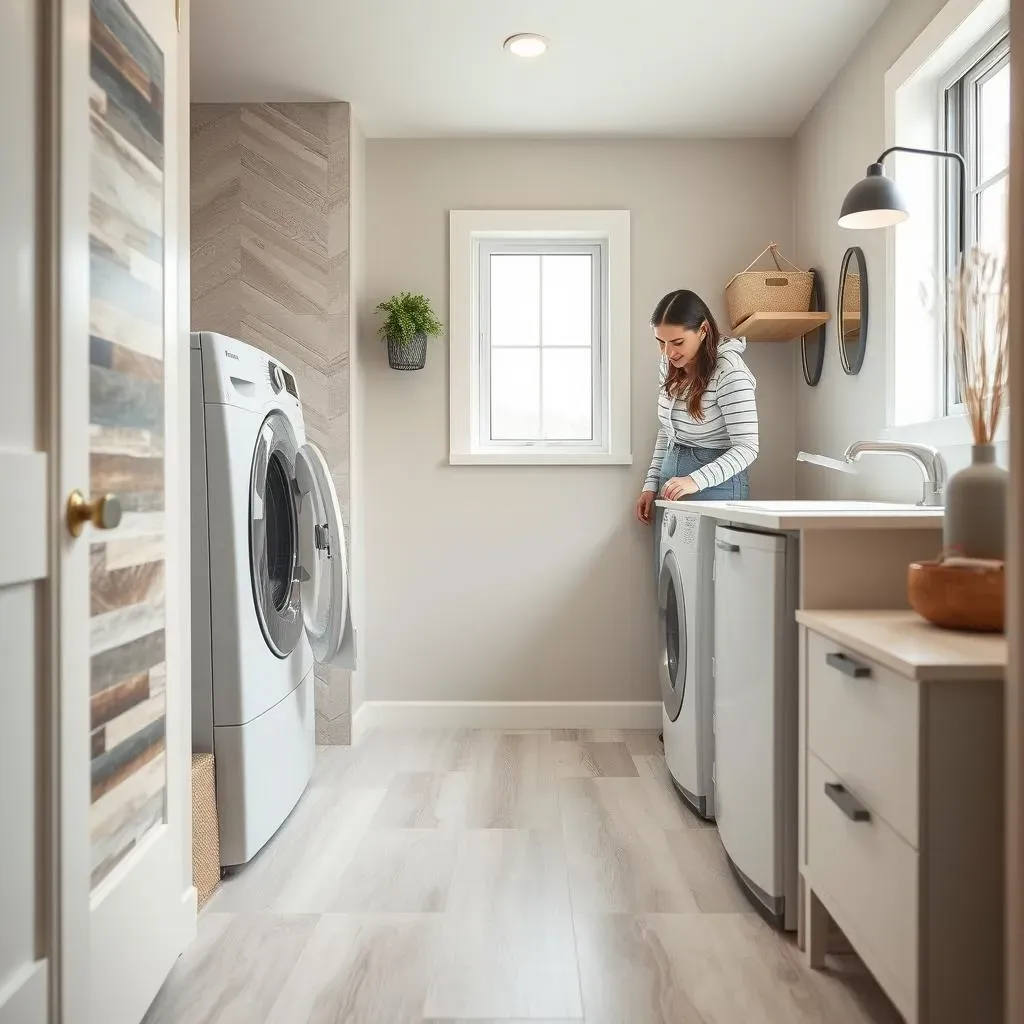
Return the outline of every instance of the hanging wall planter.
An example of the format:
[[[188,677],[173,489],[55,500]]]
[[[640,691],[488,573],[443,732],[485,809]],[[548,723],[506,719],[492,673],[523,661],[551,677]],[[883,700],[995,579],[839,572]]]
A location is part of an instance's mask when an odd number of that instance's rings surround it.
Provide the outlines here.
[[[395,370],[419,370],[425,366],[428,337],[442,335],[443,326],[433,310],[428,299],[422,295],[401,292],[377,306],[376,312],[385,318],[379,329],[380,338],[387,343],[389,364]]]
[[[412,340],[404,344],[400,338],[392,337],[387,338],[389,364],[392,369],[403,370],[416,370],[421,369],[425,366],[427,346],[427,336],[421,333],[414,336]]]

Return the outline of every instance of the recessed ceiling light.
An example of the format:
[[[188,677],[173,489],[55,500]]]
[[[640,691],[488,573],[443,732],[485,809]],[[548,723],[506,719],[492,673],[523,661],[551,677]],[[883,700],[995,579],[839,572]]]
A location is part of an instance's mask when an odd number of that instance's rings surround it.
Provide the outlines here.
[[[545,53],[548,47],[547,40],[539,35],[531,33],[519,33],[511,36],[505,40],[503,45],[506,50],[519,57],[526,58],[535,58]]]

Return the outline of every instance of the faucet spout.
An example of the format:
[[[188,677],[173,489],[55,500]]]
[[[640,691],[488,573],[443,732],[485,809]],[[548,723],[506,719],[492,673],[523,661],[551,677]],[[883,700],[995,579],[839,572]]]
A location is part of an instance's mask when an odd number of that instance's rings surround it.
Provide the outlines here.
[[[947,469],[944,459],[939,451],[932,446],[909,442],[879,441],[856,441],[848,447],[844,456],[845,460],[850,463],[857,462],[864,454],[897,455],[909,459],[915,463],[921,471],[924,482],[924,492],[920,505],[933,507],[942,505],[947,478]]]

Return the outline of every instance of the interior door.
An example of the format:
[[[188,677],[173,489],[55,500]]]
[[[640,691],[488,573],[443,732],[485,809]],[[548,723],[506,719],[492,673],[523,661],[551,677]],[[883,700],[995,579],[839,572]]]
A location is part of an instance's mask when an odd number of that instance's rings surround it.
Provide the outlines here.
[[[36,205],[40,175],[37,163],[36,126],[40,119],[37,26],[40,22],[38,4],[26,2],[0,7],[0,128],[3,144],[0,208],[0,350],[3,354],[4,399],[0,404],[0,1024],[46,1024],[52,949],[46,925],[49,915],[46,825],[53,800],[45,764],[49,738],[45,723],[50,667],[46,654],[46,604],[49,541],[47,436],[38,429],[42,420],[36,340],[45,332],[37,320],[37,283],[33,270],[37,249]]]
[[[180,204],[186,201],[179,149],[184,142],[179,82],[179,40],[174,0],[61,0],[58,202],[60,319],[59,331],[60,485],[54,511],[65,516],[58,569],[60,594],[60,850],[62,1019],[69,1024],[137,1024],[196,927],[191,876],[188,584],[188,324],[179,322],[179,247]]]

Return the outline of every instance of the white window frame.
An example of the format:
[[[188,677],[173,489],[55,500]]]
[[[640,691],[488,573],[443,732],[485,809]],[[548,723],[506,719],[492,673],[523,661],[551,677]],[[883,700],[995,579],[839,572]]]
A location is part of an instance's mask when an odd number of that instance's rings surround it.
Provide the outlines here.
[[[450,465],[631,465],[630,418],[630,232],[628,210],[551,211],[452,211],[449,216],[450,296]],[[590,252],[597,257],[599,277],[593,318],[594,438],[587,441],[491,441],[489,437],[489,343],[487,309],[486,257],[493,252],[553,250],[557,247]]]
[[[919,441],[941,447],[971,442],[967,418],[949,407],[945,303],[947,235],[952,225],[943,216],[944,186],[952,171],[947,161],[897,153],[886,164],[910,207],[910,220],[888,232],[885,273],[881,285],[885,295],[886,333],[886,439]],[[966,67],[963,62],[1008,19],[1008,0],[949,0],[885,76],[885,148],[897,145],[936,149],[945,148],[945,87],[953,70]],[[926,309],[919,301],[923,283],[931,290],[932,305]],[[1002,417],[996,441],[1008,436],[1008,416]],[[922,267],[931,280],[922,282]]]
[[[1008,168],[983,182],[979,179],[978,112],[976,100],[978,87],[1008,63],[1010,56],[1009,23],[1006,19],[989,33],[959,61],[952,67],[942,81],[942,148],[960,152],[964,157],[967,170],[966,186],[967,208],[965,212],[965,250],[969,252],[978,243],[978,204],[981,193],[1008,176]],[[946,228],[944,261],[947,277],[955,273],[958,259],[955,242],[958,220],[960,194],[956,167],[949,167],[945,176],[943,205],[949,214]],[[944,369],[944,413],[950,416],[963,414],[964,406],[957,396],[953,324],[946,322]]]

